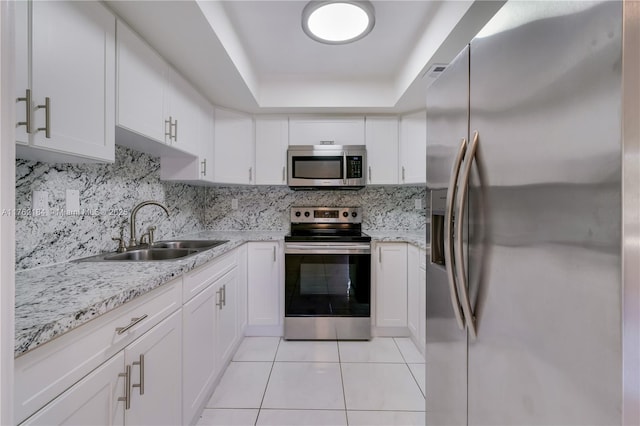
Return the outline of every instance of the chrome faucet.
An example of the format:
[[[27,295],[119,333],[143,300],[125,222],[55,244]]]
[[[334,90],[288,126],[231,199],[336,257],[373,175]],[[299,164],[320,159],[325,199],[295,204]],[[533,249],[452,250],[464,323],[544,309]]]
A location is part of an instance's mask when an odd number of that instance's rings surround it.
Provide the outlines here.
[[[149,205],[155,205],[161,207],[166,213],[169,218],[169,212],[167,208],[162,204],[156,201],[151,200],[145,201],[140,203],[133,208],[131,212],[130,221],[130,236],[129,247],[132,247],[138,245],[138,242],[136,236],[136,226],[135,222],[137,213],[142,207]]]

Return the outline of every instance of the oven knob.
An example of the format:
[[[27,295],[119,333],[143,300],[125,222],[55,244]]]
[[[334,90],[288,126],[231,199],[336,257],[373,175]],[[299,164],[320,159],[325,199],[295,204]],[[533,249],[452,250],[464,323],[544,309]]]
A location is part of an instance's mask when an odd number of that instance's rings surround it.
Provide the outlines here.
[[[358,213],[357,215],[357,212],[353,211],[355,212],[352,212],[352,217],[355,217],[353,218],[357,217]]]
[[[301,213],[302,212],[299,211],[295,212],[295,216],[298,217],[302,216],[301,215]]]
[[[344,211],[346,212],[343,212],[343,217],[346,217],[344,218],[348,217],[349,213],[348,215],[348,212]]]
[[[307,210],[304,214],[305,217],[309,217],[310,215],[310,214]]]

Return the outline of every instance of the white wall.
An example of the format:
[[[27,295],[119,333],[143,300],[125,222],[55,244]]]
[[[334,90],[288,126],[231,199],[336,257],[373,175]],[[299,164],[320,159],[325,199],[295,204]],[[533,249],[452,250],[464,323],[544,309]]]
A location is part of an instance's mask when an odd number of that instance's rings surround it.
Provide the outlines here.
[[[1,1],[0,6],[0,191],[0,209],[5,211],[0,216],[0,424],[5,425],[13,424],[13,365],[14,343],[14,243],[15,238],[14,223],[14,216],[6,213],[13,208],[15,203],[15,147],[14,126],[15,110],[13,81],[14,77],[13,12],[13,2]]]

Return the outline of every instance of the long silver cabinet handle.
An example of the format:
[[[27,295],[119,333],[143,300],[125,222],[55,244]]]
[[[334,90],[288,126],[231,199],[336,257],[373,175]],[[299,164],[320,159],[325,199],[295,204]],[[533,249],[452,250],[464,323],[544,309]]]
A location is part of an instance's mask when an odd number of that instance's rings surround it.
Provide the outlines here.
[[[276,262],[277,258],[276,260],[276,247],[274,244],[273,249],[273,262]]]
[[[169,143],[172,139],[172,136],[173,120],[171,116],[169,116],[169,120],[165,120],[165,137],[169,137],[168,138]],[[168,128],[168,132],[167,130]]]
[[[286,181],[286,168],[284,165],[282,168],[282,182],[285,183]]]
[[[121,373],[117,376],[125,378],[125,397],[119,397],[118,400],[120,402],[124,402],[126,410],[130,409],[131,403],[131,395],[130,391],[131,379],[131,366],[127,365],[125,369],[125,373]]]
[[[463,217],[467,198],[470,175],[477,148],[479,136],[477,131],[476,131],[465,158],[465,162],[460,180],[461,186],[459,189],[457,199],[458,208],[456,226],[456,238],[455,251],[457,260],[456,265],[458,291],[462,300],[461,306],[465,316],[467,327],[473,339],[477,338],[476,319],[471,307],[468,290],[468,282],[464,264],[463,241],[464,222]]]
[[[222,310],[223,305],[222,302],[222,289],[220,289],[216,291],[217,298],[216,305],[217,307],[218,305],[219,310]]]
[[[174,142],[178,142],[178,120],[176,119],[172,125],[175,130],[173,133],[173,140]]]
[[[204,176],[208,175],[207,174],[207,160],[205,157],[201,163],[203,167],[202,166],[202,170],[201,174]]]
[[[454,271],[453,228],[453,213],[457,187],[458,178],[463,158],[467,149],[467,143],[466,138],[463,138],[460,143],[456,157],[451,172],[447,194],[445,216],[444,245],[445,267],[449,286],[451,303],[459,329],[464,331],[464,322],[457,291],[456,278]]]
[[[222,305],[225,306],[226,306],[226,285],[225,283],[222,287]]]
[[[45,137],[50,139],[51,135],[51,123],[50,112],[51,108],[50,103],[50,99],[49,97],[45,97],[45,103],[42,105],[37,105],[36,109],[40,109],[44,108],[45,110],[45,127],[37,128],[37,131],[44,131],[45,133]]]
[[[402,180],[404,183],[405,179],[405,168],[406,167],[402,166]]]
[[[373,182],[372,181],[371,166],[368,167],[369,183]]]
[[[148,316],[149,315],[145,314],[140,317],[135,317],[131,319],[131,323],[124,327],[120,327],[116,328],[116,331],[119,335],[124,333],[148,317]]]
[[[16,98],[18,102],[24,101],[26,105],[25,111],[26,113],[25,117],[25,121],[16,123],[19,126],[23,125],[26,126],[26,132],[30,134],[31,132],[31,113],[32,109],[31,108],[32,101],[31,90],[26,88],[26,92],[25,97]]]
[[[136,361],[131,364],[139,366],[139,383],[135,384],[132,385],[132,388],[139,388],[139,391],[140,395],[144,395],[145,389],[145,381],[144,379],[145,375],[145,371],[144,354],[140,354],[139,359],[139,361]]]
[[[249,183],[251,183],[253,178],[253,174],[252,167],[250,167],[249,170]]]

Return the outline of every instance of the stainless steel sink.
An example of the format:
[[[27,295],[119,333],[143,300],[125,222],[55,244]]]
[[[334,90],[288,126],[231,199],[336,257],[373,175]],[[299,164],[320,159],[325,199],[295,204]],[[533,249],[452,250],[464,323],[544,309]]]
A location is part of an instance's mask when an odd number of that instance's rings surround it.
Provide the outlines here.
[[[228,242],[229,241],[223,240],[169,240],[165,241],[159,241],[154,243],[152,247],[155,248],[180,249],[193,249],[204,250],[209,249]]]
[[[138,246],[121,253],[106,253],[76,260],[73,262],[86,262],[137,261],[161,261],[181,259],[212,248],[228,242],[228,240],[168,240],[154,243],[151,247]]]
[[[168,260],[182,258],[191,254],[195,254],[199,250],[189,249],[179,249],[157,248],[151,248],[149,249],[140,249],[104,256],[104,261],[147,261]]]

